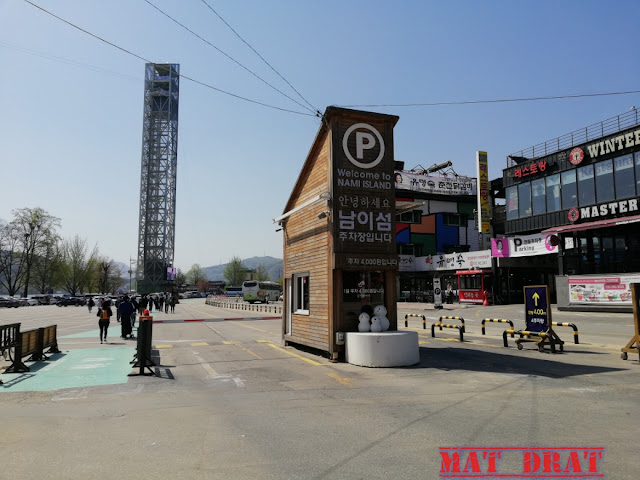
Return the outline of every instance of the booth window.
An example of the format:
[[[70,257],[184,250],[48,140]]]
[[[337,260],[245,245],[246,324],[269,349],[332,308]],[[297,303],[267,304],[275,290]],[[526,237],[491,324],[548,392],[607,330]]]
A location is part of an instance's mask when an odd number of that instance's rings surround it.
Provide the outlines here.
[[[559,211],[561,208],[561,197],[560,178],[560,174],[556,174],[550,176],[546,178],[546,203],[547,211],[550,212]]]
[[[564,172],[561,175],[562,187],[561,185],[562,208],[565,209],[573,208],[578,206],[577,199],[577,194],[576,173],[575,169],[570,171]]]
[[[519,214],[520,218],[531,216],[532,212],[531,205],[531,184],[529,182],[518,185]]]
[[[546,213],[546,202],[545,179],[543,178],[535,180],[531,181],[532,195],[533,214],[537,215]]]
[[[613,178],[613,160],[605,160],[607,161],[598,162],[595,166],[596,187],[597,203],[612,201],[615,197]]]
[[[594,171],[593,165],[577,168],[579,205],[582,206],[591,205],[596,203],[595,198]]]
[[[517,186],[513,186],[506,188],[507,212],[507,220],[513,220],[518,219],[518,195]]]
[[[629,154],[614,159],[616,198],[621,199],[635,196],[635,183],[633,165],[633,156]]]
[[[294,300],[294,314],[309,315],[309,274],[296,274],[294,277],[294,290],[293,294]]]

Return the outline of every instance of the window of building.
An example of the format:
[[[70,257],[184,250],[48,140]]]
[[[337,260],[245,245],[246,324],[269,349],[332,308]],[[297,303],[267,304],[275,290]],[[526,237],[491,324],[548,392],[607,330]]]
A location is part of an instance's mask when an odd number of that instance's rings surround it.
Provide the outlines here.
[[[546,207],[548,212],[552,212],[557,211],[561,209],[561,198],[560,177],[559,173],[546,178]]]
[[[532,199],[533,215],[537,215],[546,213],[546,202],[545,179],[543,178],[531,181]]]
[[[577,169],[578,190],[579,206],[591,205],[596,203],[595,198],[594,171],[593,165],[589,165]]]
[[[460,214],[448,213],[443,213],[443,224],[449,226],[466,226],[466,220],[467,222],[466,216]]]
[[[564,172],[561,175],[561,189],[562,209],[566,209],[573,208],[578,206],[577,197],[577,192],[576,173],[575,169],[570,171]]]
[[[422,221],[422,210],[413,210],[411,211],[402,213],[396,216],[396,219],[398,222],[412,224],[420,224]]]
[[[521,218],[531,216],[532,212],[531,205],[531,184],[529,182],[518,185],[519,216]]]
[[[596,193],[597,203],[608,202],[614,200],[615,196],[613,174],[613,160],[605,160],[595,164],[595,171]]]
[[[634,164],[632,155],[628,154],[614,159],[615,181],[616,198],[620,199],[635,196],[635,185],[634,170],[633,168]]]
[[[507,207],[506,220],[514,220],[518,218],[518,193],[517,186],[513,186],[506,188],[506,197]]]
[[[405,244],[399,243],[398,242],[397,247],[398,254],[403,255],[415,255],[415,248],[414,244]]]
[[[309,273],[299,274],[294,275],[294,290],[293,294],[294,300],[294,314],[309,315]]]

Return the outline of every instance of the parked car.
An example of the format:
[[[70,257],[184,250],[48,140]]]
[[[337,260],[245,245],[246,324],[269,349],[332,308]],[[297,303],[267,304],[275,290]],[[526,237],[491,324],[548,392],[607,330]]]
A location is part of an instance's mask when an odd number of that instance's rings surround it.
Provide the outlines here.
[[[16,299],[9,297],[0,297],[0,307],[4,307],[8,308],[12,307],[17,308],[19,307],[19,303]]]
[[[19,298],[13,297],[15,301],[16,300],[18,302],[19,306],[28,306],[28,299],[23,297],[17,297]]]
[[[27,298],[22,298],[26,303],[27,306],[35,306],[40,304],[38,300],[34,298],[29,297]]]
[[[71,297],[67,297],[59,300],[56,304],[58,307],[72,305],[75,306],[80,306],[85,304],[85,302],[84,298]]]

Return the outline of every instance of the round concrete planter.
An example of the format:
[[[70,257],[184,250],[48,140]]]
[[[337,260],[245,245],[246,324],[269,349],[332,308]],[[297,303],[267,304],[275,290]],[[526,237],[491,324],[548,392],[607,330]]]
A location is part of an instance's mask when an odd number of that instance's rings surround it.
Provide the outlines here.
[[[415,365],[420,362],[418,336],[417,332],[401,332],[394,331],[377,333],[371,332],[346,332],[346,361],[351,364],[370,367],[394,367]]]

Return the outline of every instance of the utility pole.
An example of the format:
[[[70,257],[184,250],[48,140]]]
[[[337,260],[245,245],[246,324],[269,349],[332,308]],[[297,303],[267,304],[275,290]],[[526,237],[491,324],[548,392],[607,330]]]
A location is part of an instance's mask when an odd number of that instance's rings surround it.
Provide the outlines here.
[[[129,294],[131,294],[132,290],[132,274],[133,272],[132,265],[134,262],[134,261],[130,256],[130,263],[128,272],[130,277],[129,287]]]

